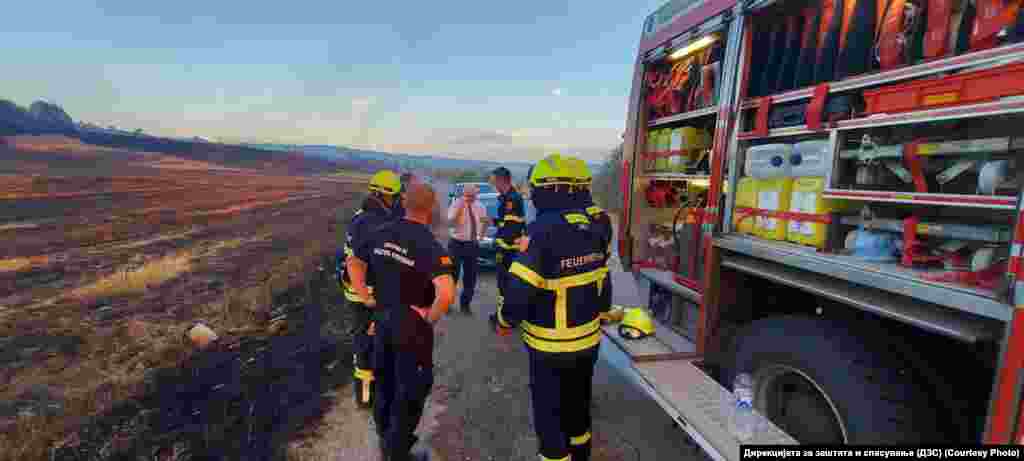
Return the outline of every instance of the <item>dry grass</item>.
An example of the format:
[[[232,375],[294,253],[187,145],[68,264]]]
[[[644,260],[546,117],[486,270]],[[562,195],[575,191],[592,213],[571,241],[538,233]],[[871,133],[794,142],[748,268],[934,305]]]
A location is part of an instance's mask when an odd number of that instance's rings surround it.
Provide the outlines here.
[[[151,287],[159,285],[183,273],[192,270],[192,251],[184,251],[177,254],[163,258],[144,264],[136,270],[128,270],[102,278],[86,286],[77,288],[71,292],[72,297],[85,298],[91,298],[143,293]]]
[[[29,258],[13,258],[7,259],[0,260],[0,272],[17,272],[29,268],[32,264]]]
[[[121,152],[121,149],[85,144],[83,144],[80,140],[60,135],[46,135],[40,136],[20,135],[7,138],[8,142],[14,149],[25,152],[40,153],[53,153],[57,152],[79,154],[105,154]]]
[[[156,243],[158,243],[163,241],[174,240],[187,237],[197,232],[196,230],[189,230],[175,233],[161,235],[147,239],[113,246],[111,249],[125,249],[141,247]]]
[[[108,411],[118,402],[140,394],[144,372],[151,367],[161,367],[180,362],[186,357],[190,348],[181,340],[181,333],[188,324],[174,322],[163,324],[132,320],[109,330],[99,332],[77,322],[61,322],[69,326],[53,333],[76,335],[86,338],[78,356],[73,358],[58,356],[47,359],[43,364],[18,375],[0,394],[0,400],[11,400],[30,386],[40,384],[62,389],[63,414],[58,417],[37,416],[20,418],[12,431],[0,434],[0,461],[20,461],[26,459],[46,459],[49,451],[64,435],[70,433],[87,417]]]
[[[47,314],[51,320],[47,334],[82,337],[84,341],[77,356],[54,355],[17,374],[0,393],[0,401],[12,400],[30,386],[42,384],[63,390],[60,399],[64,405],[62,415],[56,418],[41,416],[18,419],[13,430],[0,435],[0,461],[21,461],[27,459],[47,459],[50,448],[71,437],[87,417],[104,413],[116,403],[140,394],[140,387],[146,370],[171,366],[184,360],[192,348],[182,340],[182,332],[196,320],[201,320],[223,336],[264,335],[258,313],[268,307],[273,293],[301,285],[305,276],[313,275],[309,270],[319,259],[328,243],[313,239],[270,266],[263,284],[247,287],[228,287],[221,301],[197,307],[195,318],[188,321],[131,319],[111,328],[97,328],[81,320],[81,311],[62,305],[48,307]],[[107,277],[75,290],[80,296],[107,296],[140,292],[146,287],[163,283],[191,269],[193,258],[206,257],[253,242],[274,237],[264,230],[251,237],[217,241],[202,250],[194,248],[163,259],[150,262],[134,272]]]
[[[24,229],[34,229],[39,227],[39,224],[29,223],[12,223],[8,224],[0,225],[0,232],[5,231]]]

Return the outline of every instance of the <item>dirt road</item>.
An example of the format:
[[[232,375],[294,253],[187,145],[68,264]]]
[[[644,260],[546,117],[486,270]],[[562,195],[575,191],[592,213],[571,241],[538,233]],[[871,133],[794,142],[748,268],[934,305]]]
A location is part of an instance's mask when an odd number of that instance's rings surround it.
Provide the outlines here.
[[[436,383],[417,433],[425,444],[433,450],[435,460],[453,461],[524,460],[537,460],[537,443],[531,420],[528,363],[524,346],[516,336],[498,338],[488,330],[486,318],[495,308],[496,287],[493,273],[482,273],[474,302],[475,316],[469,317],[454,312],[437,324]],[[684,434],[644,392],[629,368],[627,358],[606,339],[603,344],[594,382],[593,432],[594,436],[594,461],[625,461],[653,459],[700,459],[701,455],[687,444]],[[339,402],[325,417],[315,436],[292,444],[289,459],[374,461],[372,418],[368,412],[357,410],[352,402],[350,387],[339,389]],[[620,274],[615,281],[632,280],[628,274]]]

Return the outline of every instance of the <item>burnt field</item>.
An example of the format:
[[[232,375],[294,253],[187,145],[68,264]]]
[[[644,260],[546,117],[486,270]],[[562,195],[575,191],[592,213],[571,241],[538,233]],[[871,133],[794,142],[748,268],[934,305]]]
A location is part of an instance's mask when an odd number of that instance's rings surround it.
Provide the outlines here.
[[[34,457],[86,417],[103,411],[138,385],[147,370],[180,361],[189,351],[182,339],[183,330],[198,320],[228,334],[258,327],[274,296],[300,285],[336,250],[338,210],[351,206],[365,189],[359,175],[344,179],[289,175],[277,171],[234,168],[164,155],[104,148],[51,139],[0,146],[0,312],[0,403],[0,445],[0,459]],[[18,405],[28,398],[39,405]]]

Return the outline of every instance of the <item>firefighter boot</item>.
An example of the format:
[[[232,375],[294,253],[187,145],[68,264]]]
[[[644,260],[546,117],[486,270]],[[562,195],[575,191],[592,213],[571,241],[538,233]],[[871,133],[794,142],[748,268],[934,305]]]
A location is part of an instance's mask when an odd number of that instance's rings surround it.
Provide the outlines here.
[[[432,459],[428,448],[417,446],[418,437],[415,435],[411,435],[404,450],[395,450],[388,453],[389,457],[385,461],[429,461]]]
[[[392,461],[386,445],[386,441],[383,437],[378,434],[377,437],[377,448],[379,455],[380,461]]]
[[[354,394],[354,400],[360,408],[369,409],[373,407],[373,401],[375,384],[372,370],[356,369],[353,386]]]
[[[373,408],[373,402],[376,391],[373,361],[373,340],[375,326],[372,321],[366,330],[356,335],[355,340],[355,352],[353,356],[354,375],[353,388],[355,401],[358,407],[365,409]]]
[[[570,459],[573,461],[590,461],[591,457],[591,451],[592,445],[588,435],[587,441],[581,443],[577,440],[571,440],[569,445]]]

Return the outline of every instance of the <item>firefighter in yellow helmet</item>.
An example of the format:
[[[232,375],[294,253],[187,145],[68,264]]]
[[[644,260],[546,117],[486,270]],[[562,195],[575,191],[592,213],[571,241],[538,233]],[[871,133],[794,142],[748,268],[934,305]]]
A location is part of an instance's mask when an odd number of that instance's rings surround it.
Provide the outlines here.
[[[591,408],[592,380],[601,339],[600,319],[611,307],[611,288],[607,265],[607,239],[588,215],[576,192],[584,178],[570,159],[554,154],[537,163],[530,175],[531,198],[537,210],[537,217],[530,229],[530,240],[525,250],[511,266],[504,303],[491,319],[500,334],[507,334],[509,329],[519,326],[529,353],[532,406],[542,460],[589,460],[591,448]]]
[[[354,397],[358,406],[365,408],[372,408],[374,391],[373,338],[377,313],[366,306],[364,301],[352,287],[346,265],[347,258],[351,258],[360,241],[372,234],[374,230],[395,219],[393,211],[401,186],[399,177],[391,170],[382,170],[373,175],[368,186],[369,193],[347,227],[343,251],[344,258],[339,257],[338,268],[340,285],[348,304],[354,310],[355,318],[353,327],[354,339]],[[372,292],[372,274],[368,274],[368,283]]]

